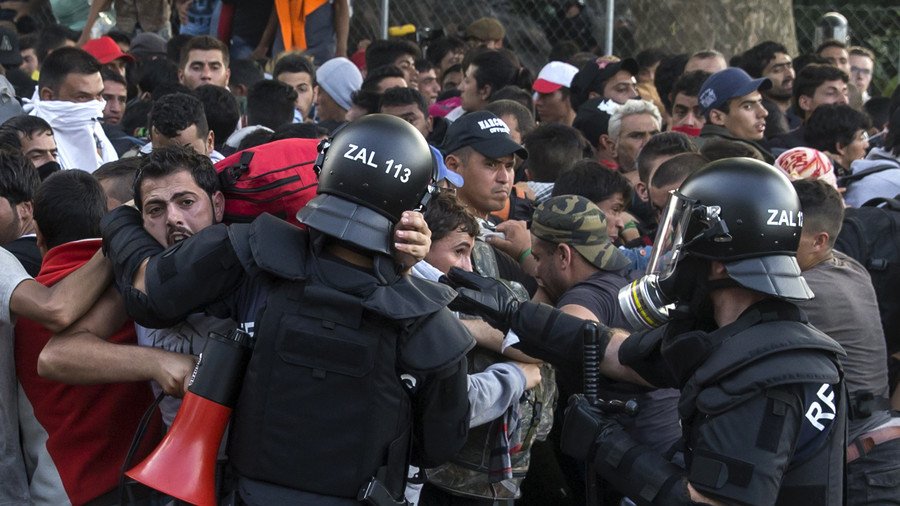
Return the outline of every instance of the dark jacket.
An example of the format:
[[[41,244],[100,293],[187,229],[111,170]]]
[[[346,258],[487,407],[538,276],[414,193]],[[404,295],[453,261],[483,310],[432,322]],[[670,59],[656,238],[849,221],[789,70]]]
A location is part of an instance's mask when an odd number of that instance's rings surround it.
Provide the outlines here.
[[[707,123],[701,130],[699,137],[693,141],[701,147],[707,142],[712,139],[723,139],[748,145],[756,150],[760,152],[766,162],[770,164],[774,163],[775,159],[771,152],[756,141],[741,139],[733,136],[733,134],[723,126]]]

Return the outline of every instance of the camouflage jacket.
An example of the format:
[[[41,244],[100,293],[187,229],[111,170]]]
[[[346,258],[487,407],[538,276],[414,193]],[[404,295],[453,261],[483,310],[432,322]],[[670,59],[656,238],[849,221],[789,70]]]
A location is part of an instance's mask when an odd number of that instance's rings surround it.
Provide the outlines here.
[[[506,499],[519,498],[520,486],[529,467],[531,445],[536,439],[545,440],[551,430],[557,397],[557,389],[554,368],[548,364],[542,364],[541,369],[542,379],[539,385],[525,393],[519,402],[519,438],[522,443],[520,450],[511,454],[513,478],[496,483],[489,482],[489,469],[492,436],[498,429],[498,425],[503,422],[502,417],[486,424],[470,429],[467,441],[463,448],[450,462],[436,468],[427,470],[426,474],[429,482],[456,495],[485,498]],[[475,348],[469,355],[469,373],[482,371],[495,362],[507,360],[500,355],[482,348]]]

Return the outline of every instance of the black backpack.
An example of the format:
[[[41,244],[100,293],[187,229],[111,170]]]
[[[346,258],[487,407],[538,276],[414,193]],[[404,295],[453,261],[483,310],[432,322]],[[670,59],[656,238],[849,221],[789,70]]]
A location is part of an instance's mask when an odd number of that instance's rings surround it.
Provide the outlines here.
[[[889,355],[900,351],[900,195],[894,198],[877,198],[867,201],[861,208],[846,208],[843,226],[835,244],[834,248],[857,260],[868,270],[875,290]]]

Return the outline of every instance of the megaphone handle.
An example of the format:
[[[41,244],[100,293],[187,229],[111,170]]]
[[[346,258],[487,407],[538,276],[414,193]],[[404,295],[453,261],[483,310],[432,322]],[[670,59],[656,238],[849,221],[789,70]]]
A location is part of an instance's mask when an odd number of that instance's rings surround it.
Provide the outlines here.
[[[140,446],[141,442],[149,424],[159,405],[166,395],[165,392],[161,392],[145,412],[141,419],[123,463],[120,471],[119,484],[119,504],[127,504],[131,502],[125,502],[126,488],[126,473],[131,467],[131,463],[137,450]]]

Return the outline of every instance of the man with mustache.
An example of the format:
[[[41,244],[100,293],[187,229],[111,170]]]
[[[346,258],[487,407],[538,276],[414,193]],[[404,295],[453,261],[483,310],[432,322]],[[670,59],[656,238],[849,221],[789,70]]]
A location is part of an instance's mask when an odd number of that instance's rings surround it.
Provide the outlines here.
[[[707,122],[701,130],[697,143],[701,146],[710,139],[719,138],[745,143],[750,145],[761,152],[767,163],[774,163],[774,157],[758,143],[764,138],[768,113],[762,103],[762,93],[772,88],[772,81],[767,78],[752,79],[743,69],[730,67],[711,75],[702,86],[697,98]]]
[[[525,288],[518,293],[524,297],[533,294],[537,288],[536,282],[518,265],[525,263],[530,255],[529,244],[520,244],[514,253],[519,255],[519,261],[498,249],[491,241],[500,236],[493,232],[496,224],[501,221],[491,214],[503,210],[509,202],[517,159],[526,159],[529,153],[523,146],[513,141],[510,135],[511,130],[504,121],[488,111],[476,111],[459,117],[448,129],[441,147],[448,168],[463,177],[465,185],[456,190],[460,201],[479,222],[481,230],[472,252],[473,271],[483,274],[491,273],[496,277],[512,281]],[[509,231],[509,226],[501,223],[496,230],[502,234]]]
[[[791,107],[791,102],[796,74],[793,65],[793,61],[787,50],[782,44],[772,41],[764,41],[740,55],[739,66],[754,78],[767,77],[772,83],[771,87],[763,92],[763,103],[770,115],[767,120],[766,137],[771,137],[777,133],[773,127],[779,127],[779,131],[785,131],[796,128],[802,123],[802,119]]]
[[[142,163],[141,169],[135,181],[135,205],[142,213],[145,228],[163,246],[170,246],[221,220],[224,212],[224,200],[215,171],[208,163],[200,164],[201,158],[183,150],[172,149],[155,153],[152,163]]]
[[[152,378],[155,392],[164,391],[170,395],[161,402],[160,408],[165,424],[170,426],[181,402],[174,397],[181,397],[194,366],[194,356],[201,352],[210,331],[225,334],[237,325],[231,321],[200,314],[191,315],[175,325],[162,329],[151,329],[136,324],[137,344],[154,348],[154,363],[144,359],[135,369],[153,370],[150,377],[128,375],[128,371],[102,376],[95,356],[118,357],[117,363],[132,363],[139,352],[117,343],[101,342],[92,338],[102,327],[100,322],[117,318],[124,314],[120,294],[110,289],[82,319],[45,347],[42,357],[48,369],[53,371],[51,378],[66,383],[104,383]],[[224,211],[224,198],[221,192],[215,170],[207,156],[196,152],[193,146],[159,147],[142,159],[134,185],[134,205],[142,212],[144,228],[163,246],[167,247],[221,221]],[[81,344],[61,349],[65,342]]]

